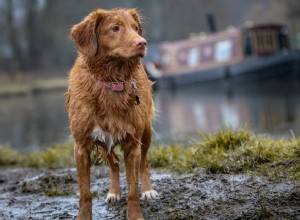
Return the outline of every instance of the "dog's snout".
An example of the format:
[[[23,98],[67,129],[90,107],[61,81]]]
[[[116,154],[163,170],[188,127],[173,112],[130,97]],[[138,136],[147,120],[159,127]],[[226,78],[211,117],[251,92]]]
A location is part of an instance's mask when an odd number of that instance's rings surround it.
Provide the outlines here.
[[[141,38],[136,41],[136,45],[138,48],[142,48],[146,47],[147,43],[147,41],[143,38]]]

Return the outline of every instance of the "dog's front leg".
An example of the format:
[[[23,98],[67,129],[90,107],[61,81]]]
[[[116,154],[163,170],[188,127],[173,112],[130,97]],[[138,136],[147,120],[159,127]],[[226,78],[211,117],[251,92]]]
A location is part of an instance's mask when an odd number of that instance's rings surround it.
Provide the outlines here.
[[[117,155],[115,154],[113,150],[112,150],[111,154],[108,154],[107,157],[109,166],[110,170],[109,168],[110,183],[109,192],[107,196],[106,201],[108,203],[114,203],[115,201],[119,201],[121,196],[120,184],[119,175],[119,159]]]
[[[158,195],[156,191],[153,189],[152,184],[150,178],[150,174],[147,160],[147,156],[148,148],[150,147],[151,139],[151,126],[147,126],[147,127],[144,132],[142,138],[141,157],[141,171],[142,191],[142,199],[156,199]]]
[[[127,215],[129,220],[142,220],[144,219],[141,211],[140,205],[139,194],[138,184],[140,168],[141,154],[141,149],[140,144],[136,143],[132,144],[131,144],[124,147],[124,156],[125,162],[126,176],[128,188],[128,204]]]
[[[86,145],[75,144],[75,146],[74,153],[77,171],[77,175],[78,179],[80,195],[79,208],[79,212],[77,217],[76,220],[91,220],[92,218],[92,199],[90,191],[90,166],[91,162],[90,159],[91,147]]]

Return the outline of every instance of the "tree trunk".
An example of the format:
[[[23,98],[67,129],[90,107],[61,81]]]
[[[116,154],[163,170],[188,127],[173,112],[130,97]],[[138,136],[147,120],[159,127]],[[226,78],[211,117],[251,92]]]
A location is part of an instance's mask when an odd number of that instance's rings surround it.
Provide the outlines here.
[[[27,0],[26,5],[26,12],[27,14],[25,27],[26,25],[27,36],[26,38],[28,46],[27,51],[27,68],[29,69],[36,68],[40,66],[40,60],[41,55],[39,50],[39,46],[40,42],[38,38],[38,27],[37,22],[38,24],[37,12],[36,8],[37,0]]]
[[[12,58],[17,64],[17,69],[24,69],[26,64],[24,58],[23,60],[22,51],[20,45],[18,41],[18,35],[16,30],[14,26],[14,19],[13,14],[14,8],[13,1],[11,0],[6,0],[6,8],[7,6],[6,14],[6,18],[8,30],[8,37],[9,45],[12,51]]]

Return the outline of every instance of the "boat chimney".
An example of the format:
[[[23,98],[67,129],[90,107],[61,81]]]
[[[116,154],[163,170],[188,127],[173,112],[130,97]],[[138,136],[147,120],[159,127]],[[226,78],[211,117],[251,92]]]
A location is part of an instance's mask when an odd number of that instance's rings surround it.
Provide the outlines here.
[[[206,17],[208,26],[210,32],[213,33],[217,32],[216,21],[215,22],[215,17],[212,11],[210,10],[206,13]]]

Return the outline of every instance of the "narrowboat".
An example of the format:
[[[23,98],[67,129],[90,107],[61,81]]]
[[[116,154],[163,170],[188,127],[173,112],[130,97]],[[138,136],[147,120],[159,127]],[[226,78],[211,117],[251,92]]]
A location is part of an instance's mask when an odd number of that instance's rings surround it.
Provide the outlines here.
[[[150,78],[158,82],[156,86],[161,87],[171,87],[218,80],[231,82],[236,81],[263,80],[269,78],[298,78],[300,69],[300,55],[299,51],[292,49],[288,28],[286,26],[277,24],[267,24],[249,27],[239,28],[230,28],[224,31],[210,34],[199,34],[188,39],[171,42],[164,42],[157,45],[153,45],[149,47],[149,57],[145,59],[144,66]]]

